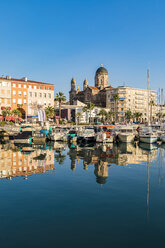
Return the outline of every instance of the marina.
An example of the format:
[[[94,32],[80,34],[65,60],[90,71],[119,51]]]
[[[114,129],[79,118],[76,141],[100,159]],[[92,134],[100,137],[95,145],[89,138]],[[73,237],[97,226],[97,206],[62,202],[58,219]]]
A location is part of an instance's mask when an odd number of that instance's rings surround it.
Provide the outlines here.
[[[57,247],[69,245],[76,248],[78,243],[80,247],[88,246],[93,247],[108,246],[110,242],[113,247],[134,247],[136,239],[136,245],[142,247],[154,247],[157,243],[164,244],[164,209],[165,201],[164,196],[165,184],[164,180],[165,172],[164,162],[165,158],[165,145],[141,143],[136,145],[132,143],[108,144],[88,144],[80,145],[63,142],[54,142],[53,144],[41,145],[34,145],[30,148],[19,148],[12,143],[0,144],[0,193],[1,201],[0,210],[3,215],[1,218],[0,234],[2,247],[22,247],[22,242],[25,248],[30,246],[32,242],[37,247],[53,247],[55,242]],[[10,239],[6,239],[7,232],[10,232]],[[143,242],[138,236],[143,236]],[[120,240],[118,237],[118,232],[120,232]],[[94,237],[99,229],[99,234]],[[13,230],[13,222],[16,227]],[[41,242],[38,246],[38,238]],[[80,228],[77,230],[77,224]]]

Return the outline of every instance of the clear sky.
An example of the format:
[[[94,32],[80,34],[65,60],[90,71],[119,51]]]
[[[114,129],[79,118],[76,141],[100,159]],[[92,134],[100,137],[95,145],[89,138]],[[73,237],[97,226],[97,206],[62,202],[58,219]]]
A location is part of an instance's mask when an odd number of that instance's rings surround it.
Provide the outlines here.
[[[78,85],[82,88],[83,81],[86,77],[90,85],[94,85],[94,76],[96,70],[102,63],[109,73],[109,81],[112,86],[126,85],[139,88],[147,88],[146,72],[148,67],[150,68],[150,85],[152,89],[164,88],[165,82],[165,0],[74,0],[0,0],[0,75],[10,75],[13,77],[20,78],[26,76],[30,79],[52,83],[56,85],[56,92],[61,91],[65,93],[67,97],[70,89],[70,81],[73,75]]]

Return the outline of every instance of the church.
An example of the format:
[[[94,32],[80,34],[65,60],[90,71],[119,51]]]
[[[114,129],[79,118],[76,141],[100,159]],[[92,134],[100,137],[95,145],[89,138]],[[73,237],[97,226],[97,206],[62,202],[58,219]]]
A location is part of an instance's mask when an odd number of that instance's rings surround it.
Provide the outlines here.
[[[80,91],[79,87],[78,86],[76,90],[76,82],[74,78],[72,78],[71,83],[71,89],[69,93],[70,104],[73,105],[76,100],[80,101],[86,104],[93,103],[96,105],[94,106],[103,107],[107,107],[107,90],[108,90],[113,87],[109,86],[109,82],[108,71],[101,65],[102,66],[98,68],[95,74],[95,86],[89,86],[88,83],[87,79],[84,80],[83,85],[83,91]]]

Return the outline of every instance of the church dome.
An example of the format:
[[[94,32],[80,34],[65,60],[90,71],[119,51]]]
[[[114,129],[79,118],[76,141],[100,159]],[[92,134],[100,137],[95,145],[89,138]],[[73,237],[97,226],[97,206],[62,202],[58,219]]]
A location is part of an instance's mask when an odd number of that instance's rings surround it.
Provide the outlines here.
[[[104,68],[102,64],[101,67],[98,68],[96,72],[96,74],[104,74],[108,75],[108,73],[107,69]]]

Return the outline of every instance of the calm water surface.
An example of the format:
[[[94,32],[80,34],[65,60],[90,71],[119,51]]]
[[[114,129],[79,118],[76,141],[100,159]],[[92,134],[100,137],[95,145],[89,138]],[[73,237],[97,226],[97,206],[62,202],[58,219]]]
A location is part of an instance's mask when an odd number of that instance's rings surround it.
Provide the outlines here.
[[[136,145],[100,146],[77,147],[73,145],[70,147],[56,142],[53,146],[41,148],[41,147],[34,148],[33,152],[26,153],[17,148],[10,145],[0,145],[0,197],[1,201],[0,208],[0,235],[1,247],[22,247],[77,247],[141,247],[165,247],[165,162],[165,146],[155,145],[150,146],[143,144]]]

